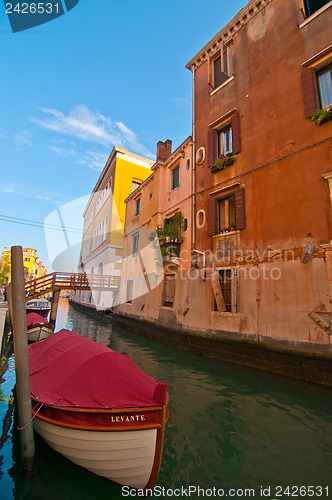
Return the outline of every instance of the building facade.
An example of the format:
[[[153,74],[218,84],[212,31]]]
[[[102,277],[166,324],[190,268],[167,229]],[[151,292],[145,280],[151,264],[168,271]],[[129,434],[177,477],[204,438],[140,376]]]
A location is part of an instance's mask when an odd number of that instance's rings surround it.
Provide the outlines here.
[[[26,280],[38,278],[43,276],[47,274],[47,269],[42,263],[37,255],[37,250],[29,248],[23,248],[23,257],[24,275]],[[4,267],[8,268],[7,278],[8,283],[11,281],[11,277],[10,273],[11,269],[11,250],[4,247],[1,264]]]
[[[173,153],[171,150],[172,144],[170,140],[158,142],[156,163],[152,167],[152,174],[126,200],[126,212],[125,239],[119,304],[114,310],[118,313],[138,317],[150,321],[157,321],[162,311],[175,303],[175,281],[178,273],[186,273],[191,265],[192,235],[192,215],[193,211],[192,196],[193,171],[192,164],[192,138],[190,135]]]
[[[122,148],[115,146],[110,155],[91,195],[83,214],[84,221],[79,266],[79,271],[88,275],[111,276],[119,276],[121,271],[125,212],[125,206],[124,201],[132,191],[144,181],[150,174],[153,161],[130,152]],[[75,300],[80,303],[95,306],[99,309],[109,308],[113,305],[115,291],[81,291],[75,293]]]
[[[199,336],[228,341],[248,341],[254,344],[326,352],[331,347],[332,247],[331,192],[332,186],[332,123],[331,119],[332,89],[331,73],[332,57],[331,25],[332,17],[332,2],[303,0],[250,0],[248,4],[207,44],[185,66],[192,72],[194,93],[193,126],[193,188],[190,194],[193,210],[190,245],[191,255],[189,268],[183,273],[185,258],[183,254],[177,269],[173,268],[172,300],[165,300],[165,283],[153,294],[116,309],[119,314],[138,319],[145,319],[178,332],[192,332]],[[166,182],[159,179],[161,213],[165,214],[174,206]],[[130,199],[127,204],[128,211],[133,209]],[[148,303],[151,299],[155,305],[152,311]]]

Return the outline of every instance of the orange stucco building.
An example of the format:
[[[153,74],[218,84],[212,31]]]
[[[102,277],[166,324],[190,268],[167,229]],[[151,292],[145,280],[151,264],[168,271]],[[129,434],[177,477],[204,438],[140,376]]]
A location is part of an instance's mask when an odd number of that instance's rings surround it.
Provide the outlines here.
[[[331,34],[328,27],[332,20],[332,2],[319,2],[323,6],[308,17],[299,0],[267,0],[249,2],[187,65],[194,77],[197,167],[196,178],[196,245],[210,256],[211,281],[205,287],[206,316],[210,312],[210,327],[231,335],[236,334],[262,342],[330,345],[330,294],[329,269],[325,263],[331,237],[331,204],[328,180],[331,167],[331,120],[318,126],[307,120],[320,108],[331,105],[331,63],[332,57]],[[216,300],[221,291],[224,300]]]
[[[152,173],[126,200],[125,236],[120,288],[118,298],[119,306],[115,309],[117,313],[143,318],[154,321],[158,319],[161,309],[167,304],[166,308],[175,301],[175,285],[178,272],[187,272],[191,264],[192,238],[192,215],[193,211],[192,200],[192,140],[190,135],[173,153],[171,140],[158,142],[156,162],[152,167]]]
[[[332,20],[332,2],[319,0],[250,0],[246,6],[185,65],[193,74],[192,190],[189,197],[192,208],[190,235],[191,260],[184,273],[184,255],[174,273],[174,300],[165,304],[161,285],[158,298],[155,292],[141,303],[120,306],[114,313],[137,320],[147,320],[167,330],[162,336],[184,346],[195,345],[208,355],[229,351],[225,358],[241,361],[263,346],[268,350],[294,352],[331,353],[332,237],[331,201],[332,197],[332,69],[332,44],[330,27]],[[167,186],[159,182],[159,208],[172,203]],[[204,347],[200,339],[205,339],[209,345]]]

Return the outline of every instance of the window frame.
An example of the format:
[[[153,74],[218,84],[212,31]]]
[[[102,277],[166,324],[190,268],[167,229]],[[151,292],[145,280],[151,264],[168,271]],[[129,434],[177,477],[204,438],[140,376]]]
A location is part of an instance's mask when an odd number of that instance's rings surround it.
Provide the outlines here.
[[[218,133],[230,127],[231,131],[232,141],[232,152],[235,156],[241,152],[241,127],[240,114],[238,110],[237,110],[228,113],[209,126],[207,133],[207,167],[212,168],[215,160],[217,159],[220,153],[218,153]]]
[[[139,239],[139,234],[137,233],[132,236],[132,258],[137,258],[138,251]]]
[[[325,2],[322,6],[317,8],[312,12],[311,11],[311,5],[309,5],[309,1],[311,0],[299,0],[300,5],[300,9],[305,19],[308,19],[316,14],[316,13],[322,9],[326,8],[327,4],[331,3],[330,2],[330,0],[325,1]]]
[[[231,121],[226,125],[218,129],[217,130],[217,137],[218,135],[217,144],[217,155],[220,156],[221,154],[225,155],[228,153],[233,153],[233,133]]]
[[[235,195],[235,230],[237,231],[245,229],[246,225],[245,216],[245,192],[243,187],[238,187],[235,189],[225,189],[225,191],[220,193],[216,196],[209,196],[207,199],[207,226],[208,236],[214,236],[220,234],[220,221],[218,218],[218,205],[220,199],[232,197],[230,196]]]
[[[319,84],[319,74],[326,69],[330,69],[331,81],[331,87],[330,92],[332,92],[332,48],[330,47],[318,54],[305,63],[302,64],[303,68],[301,75],[303,100],[304,108],[305,118],[310,118],[315,114],[317,110],[321,110],[331,108],[332,104],[327,104],[323,106],[322,96]]]
[[[140,197],[136,200],[135,201],[135,210],[134,215],[135,217],[139,216],[140,212],[141,201],[141,197]]]
[[[230,193],[223,196],[216,198],[217,211],[216,216],[217,216],[216,227],[219,234],[223,227],[231,227],[233,224],[235,229],[236,225],[236,212],[235,191]],[[222,218],[222,212],[221,207],[224,206],[224,215]]]
[[[239,279],[238,267],[225,267],[223,268],[217,268],[214,272],[218,274],[212,277],[212,286],[214,295],[213,300],[214,300],[213,311],[215,312],[233,314],[238,313],[238,301]],[[221,273],[224,273],[224,280],[226,280],[226,275],[230,276],[230,280],[227,282],[222,280]]]
[[[179,187],[180,185],[180,164],[178,163],[171,171],[171,191],[173,191]],[[177,185],[175,185],[175,181],[174,183],[175,177],[175,172],[179,172],[177,174]]]
[[[320,101],[321,109],[325,109],[330,107],[331,105],[332,107],[332,101],[326,104],[323,103],[323,95],[322,89],[320,83],[320,78],[321,74],[329,73],[330,75],[329,95],[332,96],[332,62],[330,62],[330,63],[316,71],[316,75],[318,91]]]
[[[131,191],[132,193],[141,185],[143,181],[139,179],[135,178],[132,178],[132,191]]]
[[[223,43],[221,47],[216,50],[213,54],[211,54],[208,60],[208,84],[214,89],[221,87],[224,83],[232,77],[231,56],[231,49],[230,44]],[[220,60],[220,74],[217,79],[216,75],[216,62]]]

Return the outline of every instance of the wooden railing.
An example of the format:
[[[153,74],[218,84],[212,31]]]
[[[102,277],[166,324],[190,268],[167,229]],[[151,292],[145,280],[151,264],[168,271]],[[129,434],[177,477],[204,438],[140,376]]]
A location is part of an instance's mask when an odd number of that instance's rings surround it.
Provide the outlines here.
[[[26,282],[25,287],[26,296],[27,300],[38,297],[56,290],[117,290],[120,280],[118,276],[98,275],[88,275],[84,273],[64,273],[56,272]]]

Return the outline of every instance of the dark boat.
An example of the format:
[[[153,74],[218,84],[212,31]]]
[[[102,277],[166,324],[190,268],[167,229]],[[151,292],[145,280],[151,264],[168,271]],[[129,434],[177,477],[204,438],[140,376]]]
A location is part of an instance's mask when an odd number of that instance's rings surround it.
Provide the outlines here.
[[[48,300],[45,298],[36,298],[30,300],[26,302],[26,312],[28,313],[35,312],[39,314],[45,318],[47,318],[48,315],[50,310],[50,306]]]

